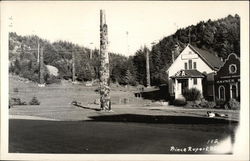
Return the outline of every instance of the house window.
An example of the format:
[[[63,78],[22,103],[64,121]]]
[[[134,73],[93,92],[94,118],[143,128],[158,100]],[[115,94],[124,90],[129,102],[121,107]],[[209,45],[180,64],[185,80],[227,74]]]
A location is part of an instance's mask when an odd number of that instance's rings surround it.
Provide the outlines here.
[[[219,85],[219,91],[218,89],[219,95],[219,99],[225,100],[225,87],[221,85],[220,87]]]
[[[232,74],[236,73],[237,69],[237,68],[236,64],[233,64],[229,65],[229,73]]]
[[[196,62],[193,62],[193,68],[196,69]]]
[[[187,70],[187,63],[185,61],[185,70]]]
[[[230,96],[231,100],[232,98],[237,99],[238,95],[238,88],[236,83],[234,84],[230,84],[230,94],[231,98]]]
[[[192,69],[192,60],[190,60],[188,61],[189,65],[189,69]]]
[[[193,84],[196,85],[197,85],[197,78],[193,78]]]

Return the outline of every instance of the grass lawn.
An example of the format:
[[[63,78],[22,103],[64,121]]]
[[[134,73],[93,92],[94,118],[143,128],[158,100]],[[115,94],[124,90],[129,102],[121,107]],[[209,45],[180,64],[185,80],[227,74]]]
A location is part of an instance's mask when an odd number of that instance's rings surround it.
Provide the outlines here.
[[[62,81],[62,83],[58,84],[47,85],[46,87],[38,87],[36,83],[30,82],[20,81],[18,76],[10,76],[9,82],[9,93],[10,97],[19,98],[23,101],[29,103],[34,96],[38,99],[41,104],[37,106],[31,105],[15,106],[10,109],[10,115],[14,115],[35,116],[42,117],[59,120],[88,120],[90,116],[108,115],[117,114],[131,114],[154,115],[190,116],[206,117],[206,111],[213,111],[219,113],[223,113],[228,115],[230,119],[235,120],[239,120],[239,111],[226,110],[214,109],[187,109],[182,107],[178,107],[166,105],[163,106],[158,103],[160,102],[152,102],[151,100],[143,99],[139,99],[134,96],[134,92],[136,92],[136,88],[130,86],[126,88],[121,86],[117,86],[112,84],[111,88],[111,92],[112,108],[115,113],[105,113],[92,110],[83,109],[85,107],[92,109],[98,109],[100,105],[94,104],[96,99],[99,99],[99,93],[94,91],[99,87],[97,86],[87,87],[81,84],[73,84],[68,81]],[[79,107],[74,106],[70,103],[73,101],[81,102],[81,106]],[[157,90],[152,88],[147,90]]]
[[[132,87],[127,88],[113,85],[111,89],[112,107],[113,112],[105,112],[94,110],[99,108],[99,105],[94,104],[95,99],[99,99],[99,93],[96,93],[97,86],[89,87],[79,84],[73,84],[64,80],[61,84],[53,84],[42,88],[31,82],[19,81],[17,76],[10,76],[10,84],[9,93],[11,97],[19,98],[27,103],[35,96],[42,103],[39,105],[32,105],[14,106],[9,109],[10,118],[9,139],[9,151],[15,153],[19,152],[24,153],[100,153],[106,154],[110,153],[121,154],[146,154],[150,153],[155,154],[177,154],[183,152],[170,151],[171,146],[178,147],[202,147],[207,146],[206,142],[210,139],[218,139],[221,141],[228,137],[234,139],[234,133],[239,115],[238,111],[207,109],[186,109],[182,107],[178,107],[166,105],[163,106],[150,100],[136,98],[134,95],[136,88]],[[213,118],[209,118],[205,115],[208,110],[220,113],[228,114],[229,119]],[[81,106],[73,106],[70,102],[75,101],[81,102]],[[210,153],[206,151],[196,152],[197,153]],[[124,98],[128,100],[125,104]],[[146,89],[150,91],[156,89]],[[195,152],[186,152],[190,154]]]

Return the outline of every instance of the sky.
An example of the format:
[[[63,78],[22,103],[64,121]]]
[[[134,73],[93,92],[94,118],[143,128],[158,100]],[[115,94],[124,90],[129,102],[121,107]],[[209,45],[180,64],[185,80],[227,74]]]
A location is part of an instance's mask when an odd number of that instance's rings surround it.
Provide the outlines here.
[[[214,20],[225,17],[230,14],[232,15],[244,13],[246,6],[244,2],[216,1],[207,1],[203,2],[195,1],[120,1],[91,1],[75,1],[71,2],[67,1],[49,1],[45,2],[37,1],[15,1],[11,2],[3,2],[2,12],[8,24],[12,23],[12,27],[8,27],[9,31],[15,32],[20,35],[37,35],[52,42],[60,40],[65,40],[76,44],[94,49],[99,47],[100,27],[100,9],[104,9],[106,13],[106,20],[108,27],[109,51],[128,56],[133,54],[144,45],[151,48],[152,43],[156,43],[164,37],[175,33],[178,28],[183,28],[190,25],[194,25],[201,21]]]

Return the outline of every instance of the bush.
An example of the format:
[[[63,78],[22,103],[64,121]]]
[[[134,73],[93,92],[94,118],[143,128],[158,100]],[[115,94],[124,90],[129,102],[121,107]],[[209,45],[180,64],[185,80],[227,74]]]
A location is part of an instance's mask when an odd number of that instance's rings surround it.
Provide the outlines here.
[[[193,101],[187,101],[186,105],[184,106],[187,108],[200,108],[199,104],[197,102]]]
[[[217,99],[216,102],[216,107],[219,108],[226,108],[224,107],[226,102],[224,101],[226,100],[221,99]]]
[[[184,106],[188,103],[183,99],[175,99],[173,103],[175,106]]]
[[[214,108],[216,105],[216,103],[212,101],[209,101],[207,105],[207,108]]]
[[[202,99],[199,105],[204,108],[214,108],[216,105],[216,103],[212,101],[207,101],[204,99]]]
[[[46,84],[59,83],[61,82],[60,78],[52,75],[47,75],[45,78],[45,80]]]
[[[227,103],[228,108],[234,110],[239,110],[240,108],[240,102],[236,101],[238,100],[232,99]]]
[[[183,95],[187,101],[195,101],[200,99],[201,97],[201,93],[198,89],[194,88],[190,88],[192,89],[185,89],[183,93]]]
[[[40,103],[36,97],[33,97],[29,103],[29,105],[40,105]]]
[[[9,105],[10,107],[14,105],[26,105],[28,104],[24,101],[23,101],[19,98],[10,98],[9,103]]]

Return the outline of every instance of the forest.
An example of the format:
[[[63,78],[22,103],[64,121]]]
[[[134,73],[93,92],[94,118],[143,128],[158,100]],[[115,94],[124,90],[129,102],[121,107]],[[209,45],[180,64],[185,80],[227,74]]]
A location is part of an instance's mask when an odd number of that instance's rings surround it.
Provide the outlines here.
[[[150,67],[151,81],[151,85],[156,86],[167,83],[166,71],[172,62],[172,53],[177,43],[179,45],[180,51],[183,50],[188,43],[199,48],[207,50],[225,60],[230,53],[235,53],[240,57],[240,18],[237,14],[233,16],[231,15],[224,18],[212,21],[213,20],[202,21],[194,25],[178,29],[174,34],[166,36],[153,46],[151,51],[145,47],[137,50],[132,56],[127,57],[117,53],[109,53],[110,61],[110,81],[122,85],[146,85],[146,52],[149,52]],[[99,76],[99,50],[94,48],[94,50],[65,41],[50,42],[35,35],[25,36],[17,35],[15,32],[9,33],[9,72],[28,79],[37,83],[39,74],[38,70],[37,55],[37,42],[43,49],[45,65],[50,65],[56,67],[60,74],[57,76],[50,75],[46,69],[45,72],[45,80],[47,84],[59,82],[63,79],[72,79],[72,54],[75,54],[75,59],[76,77],[78,81],[85,81],[98,80]],[[92,59],[90,56],[92,53]]]

